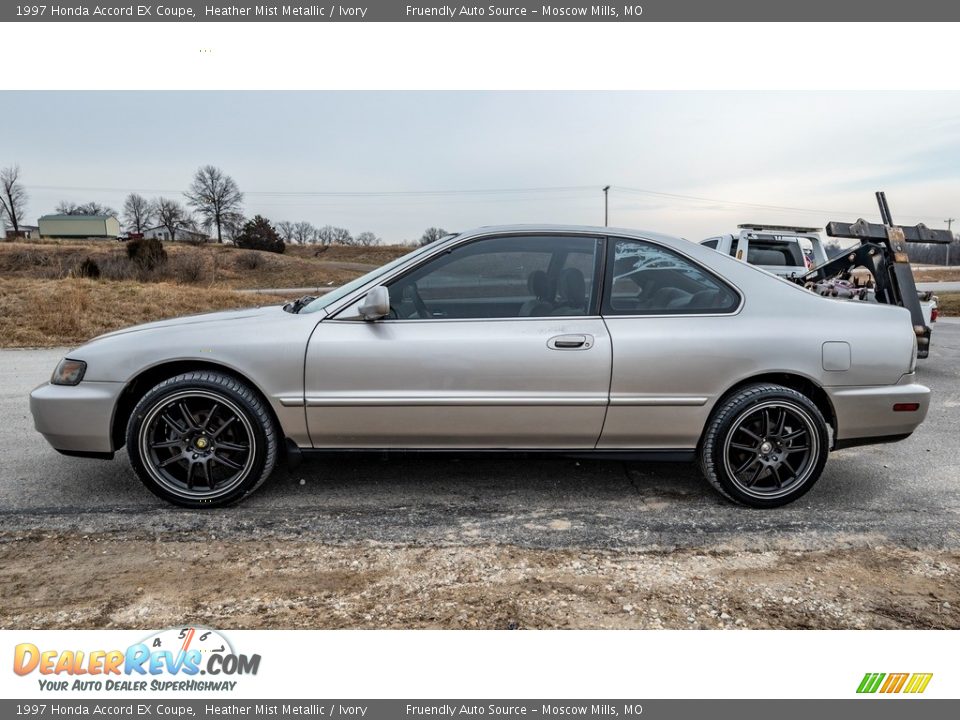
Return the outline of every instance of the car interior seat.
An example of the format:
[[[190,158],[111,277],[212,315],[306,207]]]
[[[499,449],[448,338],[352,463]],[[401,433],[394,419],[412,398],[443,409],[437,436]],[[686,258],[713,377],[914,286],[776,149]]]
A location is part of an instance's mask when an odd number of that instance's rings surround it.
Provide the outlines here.
[[[586,294],[586,285],[584,275],[578,268],[567,268],[561,272],[558,282],[558,306],[549,314],[554,315],[584,315],[587,303]]]
[[[534,297],[524,302],[519,311],[520,317],[531,316],[539,316],[548,315],[553,309],[552,296],[549,279],[547,273],[541,270],[535,270],[528,275],[527,282],[527,289]]]

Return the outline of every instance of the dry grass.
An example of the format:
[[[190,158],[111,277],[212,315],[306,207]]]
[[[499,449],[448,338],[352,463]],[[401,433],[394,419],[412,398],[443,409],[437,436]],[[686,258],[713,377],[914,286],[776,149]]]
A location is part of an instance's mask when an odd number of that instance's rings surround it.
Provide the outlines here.
[[[951,267],[918,270],[914,269],[914,275],[915,281],[920,282],[955,281],[960,279],[960,267],[951,266]]]
[[[125,244],[109,241],[42,241],[0,242],[0,277],[28,279],[59,279],[77,276],[79,267],[87,258],[97,263],[104,279],[149,282],[177,282],[183,284],[211,284],[240,289],[337,286],[348,281],[407,252],[410,248],[391,246],[365,248],[345,247],[290,246],[285,254],[281,255],[214,244],[193,246],[182,243],[164,243],[169,259],[165,265],[151,271],[145,271],[127,258]]]
[[[159,282],[151,283],[99,281],[74,278],[58,280],[17,279],[0,279],[0,347],[31,347],[79,344],[97,335],[136,324],[172,317],[216,310],[274,304],[291,299],[270,295],[245,294],[219,287],[195,287]]]
[[[939,313],[946,316],[960,316],[960,293],[937,293]]]

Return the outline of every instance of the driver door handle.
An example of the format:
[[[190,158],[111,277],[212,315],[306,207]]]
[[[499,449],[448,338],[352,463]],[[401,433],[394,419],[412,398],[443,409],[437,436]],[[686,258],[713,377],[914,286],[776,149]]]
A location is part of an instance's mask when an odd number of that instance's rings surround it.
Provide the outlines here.
[[[548,348],[556,350],[585,350],[592,347],[594,339],[592,335],[582,334],[571,334],[569,335],[563,335],[552,337],[547,343]]]

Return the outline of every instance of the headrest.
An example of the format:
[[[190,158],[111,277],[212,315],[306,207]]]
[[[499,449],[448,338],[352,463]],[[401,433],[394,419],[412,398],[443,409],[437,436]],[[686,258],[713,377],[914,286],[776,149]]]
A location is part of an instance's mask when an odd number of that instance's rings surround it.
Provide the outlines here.
[[[537,270],[530,273],[527,280],[527,286],[530,293],[534,295],[537,299],[544,300],[548,300],[549,290],[549,279],[545,271]]]
[[[586,289],[584,276],[582,272],[575,268],[567,268],[561,272],[559,279],[558,288],[559,294],[565,303],[571,307],[580,308],[586,305]]]

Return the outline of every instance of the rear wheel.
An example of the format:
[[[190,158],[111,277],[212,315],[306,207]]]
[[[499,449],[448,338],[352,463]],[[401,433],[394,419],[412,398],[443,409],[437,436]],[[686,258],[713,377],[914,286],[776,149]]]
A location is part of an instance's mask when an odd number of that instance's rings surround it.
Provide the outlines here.
[[[710,420],[700,448],[700,464],[705,477],[716,490],[726,497],[740,503],[759,508],[777,507],[790,503],[809,491],[820,477],[829,452],[829,438],[827,424],[818,408],[809,398],[794,390],[778,385],[758,384],[744,388],[722,402]]]
[[[232,377],[214,372],[192,372],[168,379],[147,392],[134,409],[128,424],[126,441],[131,462],[138,476],[150,490],[163,499],[181,506],[194,508],[223,506],[238,501],[255,490],[269,475],[273,468],[277,453],[277,436],[271,414],[263,402],[249,387]]]

